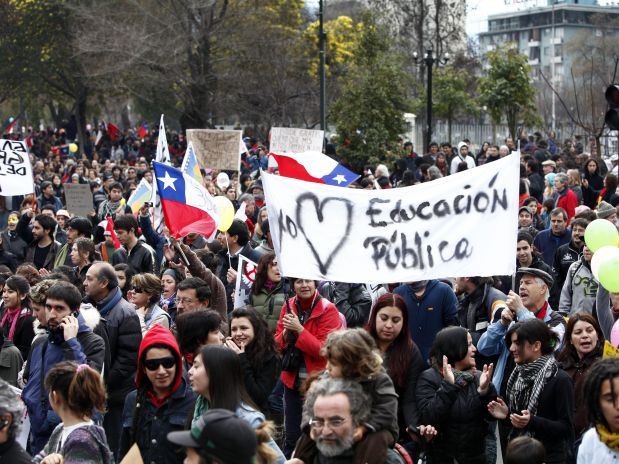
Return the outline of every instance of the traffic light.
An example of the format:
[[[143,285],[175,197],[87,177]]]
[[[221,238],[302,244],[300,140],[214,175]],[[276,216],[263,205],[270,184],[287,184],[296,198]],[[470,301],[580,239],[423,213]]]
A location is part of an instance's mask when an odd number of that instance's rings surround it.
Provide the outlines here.
[[[619,130],[619,85],[611,85],[606,89],[605,96],[610,109],[607,112],[605,116],[605,122],[609,129],[614,130]]]

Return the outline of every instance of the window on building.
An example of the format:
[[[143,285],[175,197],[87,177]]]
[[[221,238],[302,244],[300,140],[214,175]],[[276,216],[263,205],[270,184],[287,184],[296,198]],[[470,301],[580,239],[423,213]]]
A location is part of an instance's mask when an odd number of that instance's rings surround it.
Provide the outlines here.
[[[543,49],[543,55],[545,56],[549,56],[551,53],[551,47],[549,46],[545,46]]]
[[[560,44],[556,44],[554,47],[554,56],[557,57],[561,57],[562,55],[562,45]]]
[[[564,32],[565,32],[564,28],[560,27],[561,28],[555,28],[555,37],[560,38],[564,38]]]

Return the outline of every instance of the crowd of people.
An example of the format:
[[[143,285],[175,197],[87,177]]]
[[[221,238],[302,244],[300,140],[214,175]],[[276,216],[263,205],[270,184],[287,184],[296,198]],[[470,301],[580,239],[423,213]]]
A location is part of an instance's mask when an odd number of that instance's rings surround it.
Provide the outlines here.
[[[212,195],[224,195],[245,214],[213,240],[195,232],[178,241],[153,229],[152,209],[145,204],[136,213],[126,204],[140,180],[154,181],[150,163],[156,153],[156,132],[141,140],[132,130],[98,144],[89,139],[75,155],[65,149],[70,138],[63,130],[29,133],[36,193],[23,197],[0,197],[0,286],[3,290],[0,317],[0,463],[111,463],[137,452],[147,463],[407,463],[424,459],[429,463],[604,463],[619,458],[619,358],[603,358],[604,341],[619,345],[619,293],[609,292],[595,280],[584,236],[589,223],[599,218],[618,225],[617,162],[603,162],[592,143],[587,154],[579,138],[559,144],[552,135],[534,134],[519,141],[521,162],[517,241],[514,245],[515,275],[484,277],[447,276],[443,279],[373,285],[313,280],[279,273],[259,170],[269,168],[267,146],[247,137],[240,174],[203,170],[204,184]],[[367,166],[353,188],[380,189],[405,187],[451,175],[519,152],[510,137],[502,147],[484,143],[476,155],[469,140],[453,145],[431,143],[426,154],[418,155],[408,141],[394,165]],[[67,208],[63,185],[69,182],[90,184],[93,204],[89,216],[75,216]],[[233,301],[240,255],[257,263],[255,279],[245,301]],[[169,134],[172,163],[181,164],[185,147],[183,134]],[[28,416],[27,438],[19,436],[23,417]]]

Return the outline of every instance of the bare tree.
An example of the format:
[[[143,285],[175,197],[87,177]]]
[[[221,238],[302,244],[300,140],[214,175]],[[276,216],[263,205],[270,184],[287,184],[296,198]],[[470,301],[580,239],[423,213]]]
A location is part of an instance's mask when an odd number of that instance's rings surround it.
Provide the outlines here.
[[[596,147],[600,147],[600,139],[605,131],[605,123],[604,118],[607,106],[604,96],[604,89],[615,81],[619,64],[619,60],[616,51],[619,47],[619,39],[613,34],[619,24],[609,23],[608,17],[595,14],[592,18],[592,24],[596,27],[592,35],[590,29],[580,32],[565,44],[566,51],[574,57],[570,71],[569,79],[564,79],[564,85],[560,86],[552,82],[544,73],[540,72],[542,79],[555,95],[570,122],[575,126],[583,130],[587,136],[596,138]],[[593,155],[600,157],[601,153],[597,150]]]

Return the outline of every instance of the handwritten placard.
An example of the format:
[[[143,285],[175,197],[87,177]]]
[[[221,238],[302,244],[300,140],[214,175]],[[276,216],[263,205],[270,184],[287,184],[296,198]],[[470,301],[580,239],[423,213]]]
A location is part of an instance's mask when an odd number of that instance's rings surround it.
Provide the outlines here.
[[[241,131],[231,130],[193,129],[187,129],[187,141],[192,143],[200,166],[206,168],[225,170],[239,170],[240,156],[239,142]]]
[[[94,210],[93,201],[93,196],[91,192],[89,184],[76,184],[68,183],[64,185],[65,196],[67,209],[71,214],[78,216],[86,216]]]
[[[322,152],[324,135],[324,131],[320,130],[315,130],[296,128],[291,128],[271,127],[270,151],[276,153],[282,153],[286,152],[293,153],[298,153],[314,151],[317,152]]]
[[[500,160],[444,178],[410,187],[375,191],[356,189],[346,189],[263,173],[262,177],[272,237],[282,274],[296,277],[354,283],[404,282],[446,277],[506,275],[515,272],[514,250],[516,241],[520,159],[511,155]]]
[[[21,195],[31,194],[34,190],[32,171],[32,167],[25,142],[4,139],[0,139],[0,195],[4,196]]]

